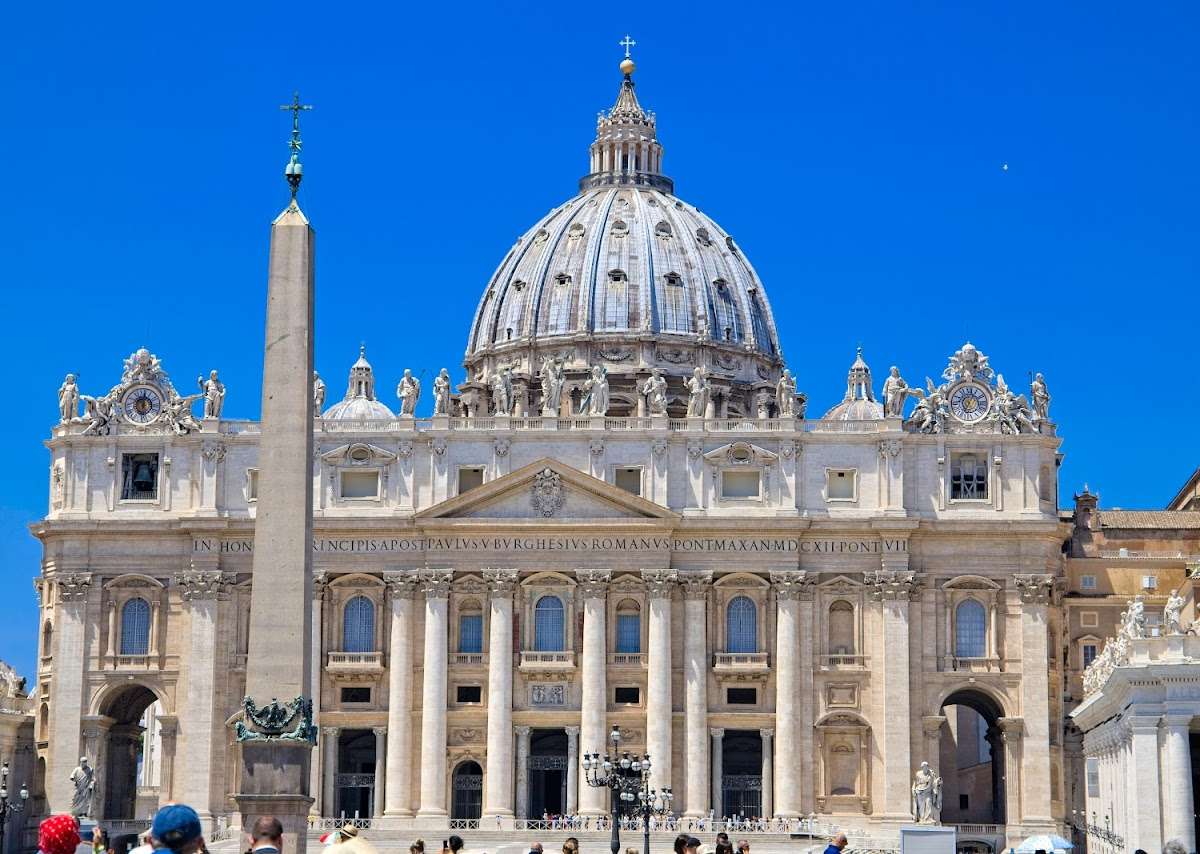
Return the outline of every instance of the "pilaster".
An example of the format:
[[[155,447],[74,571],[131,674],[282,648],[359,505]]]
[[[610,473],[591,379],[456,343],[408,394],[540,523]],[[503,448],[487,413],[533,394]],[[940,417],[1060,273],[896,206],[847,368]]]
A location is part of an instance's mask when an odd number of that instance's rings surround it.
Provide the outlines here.
[[[87,601],[92,587],[91,573],[73,573],[54,577],[57,599],[54,614],[52,695],[50,731],[48,737],[50,749],[46,779],[47,809],[52,813],[69,811],[75,790],[69,778],[80,757],[81,717],[85,705],[83,697],[83,675],[86,652]]]

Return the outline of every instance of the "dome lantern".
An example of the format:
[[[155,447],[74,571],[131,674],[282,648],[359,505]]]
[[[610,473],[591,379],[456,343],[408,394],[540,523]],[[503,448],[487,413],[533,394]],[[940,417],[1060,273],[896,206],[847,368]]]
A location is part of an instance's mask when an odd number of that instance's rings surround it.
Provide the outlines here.
[[[375,398],[375,381],[371,364],[365,359],[365,345],[360,345],[359,357],[350,369],[347,392],[343,400],[335,404],[326,411],[322,417],[328,420],[389,420],[395,417],[391,410]]]

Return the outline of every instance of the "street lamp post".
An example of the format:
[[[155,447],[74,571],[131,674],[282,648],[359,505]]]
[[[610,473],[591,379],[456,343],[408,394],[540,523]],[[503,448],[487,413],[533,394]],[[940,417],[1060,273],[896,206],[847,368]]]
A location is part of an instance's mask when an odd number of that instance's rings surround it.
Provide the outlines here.
[[[644,854],[650,854],[650,818],[669,814],[673,795],[669,786],[658,791],[650,786],[651,761],[648,754],[639,756],[620,751],[620,729],[615,725],[609,737],[612,745],[612,755],[584,754],[582,761],[584,778],[588,785],[597,788],[609,788],[611,796],[610,805],[612,828],[610,846],[612,854],[620,854],[619,822],[622,814],[642,818]]]
[[[18,793],[19,800],[11,804],[8,789],[9,765],[5,761],[0,767],[0,852],[3,852],[6,826],[10,814],[22,812],[29,795],[27,787],[23,784]]]

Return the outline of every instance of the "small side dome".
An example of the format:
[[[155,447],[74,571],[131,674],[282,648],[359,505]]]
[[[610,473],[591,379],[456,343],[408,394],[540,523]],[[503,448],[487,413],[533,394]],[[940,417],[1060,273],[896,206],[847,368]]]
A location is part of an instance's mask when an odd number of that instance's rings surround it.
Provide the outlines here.
[[[848,374],[847,389],[843,400],[823,415],[825,420],[857,421],[882,419],[884,415],[883,408],[875,399],[873,394],[871,372],[862,355],[862,348],[858,347],[854,361]]]
[[[389,420],[395,417],[391,410],[375,398],[375,383],[372,366],[365,358],[365,346],[362,346],[358,359],[350,369],[348,387],[345,398],[325,411],[321,418],[328,420]]]

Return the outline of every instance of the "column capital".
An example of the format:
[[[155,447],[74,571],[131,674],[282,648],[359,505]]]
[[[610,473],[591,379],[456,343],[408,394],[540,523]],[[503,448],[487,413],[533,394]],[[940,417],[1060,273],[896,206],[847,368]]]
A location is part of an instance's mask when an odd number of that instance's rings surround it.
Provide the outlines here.
[[[229,591],[236,579],[236,574],[218,571],[190,571],[175,574],[174,585],[180,589],[182,597],[185,601],[209,601],[227,598]]]
[[[725,732],[725,728],[709,728],[710,737],[719,739],[723,737]]]
[[[378,727],[372,727],[372,731],[377,738],[386,736],[388,729],[386,726],[380,726]]]
[[[313,597],[314,601],[324,601],[326,596],[330,579],[329,573],[325,571],[314,571],[313,576]]]
[[[946,715],[927,715],[922,717],[922,722],[924,734],[928,737],[936,737],[940,735],[941,726],[947,721]]]
[[[764,741],[768,741],[774,738],[774,728],[764,728],[759,730],[760,736]]]
[[[877,600],[895,600],[906,601],[919,599],[922,580],[916,571],[878,570],[864,572],[864,582],[872,599]]]
[[[157,719],[159,726],[159,734],[160,738],[174,738],[178,730],[178,720],[177,716],[171,715],[158,715]]]
[[[90,573],[72,573],[55,577],[58,601],[65,603],[81,602],[85,601],[90,591],[92,577]]]
[[[447,599],[450,585],[453,579],[453,572],[449,569],[421,569],[419,573],[419,583],[423,592],[428,600]]]
[[[816,580],[815,576],[804,570],[770,571],[771,585],[775,592],[777,600],[811,600],[814,594]]]
[[[518,569],[498,568],[488,568],[482,570],[481,574],[488,586],[489,592],[492,598],[511,598],[516,588],[519,578],[519,573]]]
[[[678,572],[673,569],[642,569],[641,574],[643,581],[646,585],[648,598],[653,599],[670,598],[673,588],[678,581]]]
[[[580,732],[580,726],[568,726],[564,728],[569,738],[577,738]]]
[[[328,726],[320,727],[322,737],[329,739],[332,738],[336,738],[340,730],[339,727]]]
[[[383,579],[388,596],[392,599],[411,599],[415,597],[419,581],[416,573],[409,571],[399,571],[395,572],[384,572]]]
[[[1045,604],[1053,599],[1055,590],[1055,577],[1047,574],[1017,574],[1012,577],[1014,586],[1019,594],[1022,602],[1034,604]]]
[[[588,569],[577,569],[575,574],[580,594],[583,599],[601,599],[605,598],[612,573],[608,570]]]
[[[1000,728],[1002,740],[1006,743],[1015,743],[1020,741],[1024,734],[1025,725],[1022,718],[1008,717],[997,718],[997,724]]]
[[[1165,729],[1172,729],[1181,728],[1185,729],[1189,728],[1193,715],[1185,712],[1181,713],[1168,712],[1162,716],[1162,724]]]
[[[522,739],[528,738],[531,733],[532,727],[523,725],[514,726],[514,730],[517,736]]]
[[[1161,717],[1157,715],[1137,715],[1127,719],[1130,732],[1136,734],[1157,733]]]
[[[678,579],[684,600],[693,601],[706,601],[711,587],[713,573],[709,571],[678,571]]]

